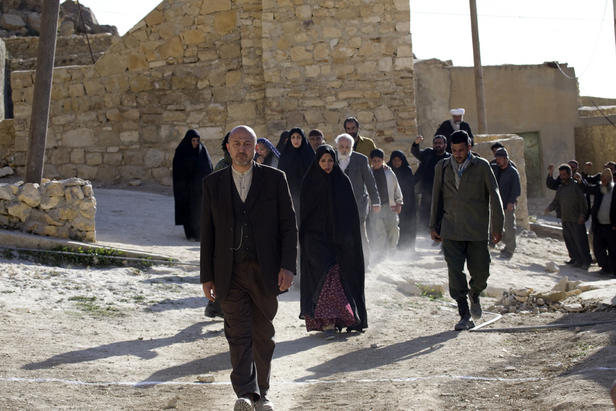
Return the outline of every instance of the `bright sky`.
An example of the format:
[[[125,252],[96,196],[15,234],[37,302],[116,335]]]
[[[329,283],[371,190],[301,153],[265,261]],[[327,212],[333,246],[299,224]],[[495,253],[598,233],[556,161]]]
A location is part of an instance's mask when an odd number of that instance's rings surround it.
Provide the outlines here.
[[[613,0],[477,0],[482,65],[517,64],[540,64],[547,61],[557,61],[574,67],[578,78],[581,95],[616,98],[616,42],[614,28]],[[465,0],[411,0],[411,28],[414,54],[420,59],[437,58],[444,60],[452,60],[455,66],[473,66],[473,60],[469,10],[469,2]],[[81,0],[82,4],[92,9],[100,24],[115,24],[122,35],[159,4],[160,0]]]

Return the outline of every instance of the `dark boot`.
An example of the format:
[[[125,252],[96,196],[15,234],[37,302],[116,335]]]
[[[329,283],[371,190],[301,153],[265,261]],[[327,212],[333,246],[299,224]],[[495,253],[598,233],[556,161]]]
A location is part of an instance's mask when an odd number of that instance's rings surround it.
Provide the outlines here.
[[[470,312],[473,319],[473,320],[477,320],[481,318],[482,316],[482,309],[480,303],[480,296],[471,292],[469,296],[470,298]]]
[[[473,329],[475,325],[471,319],[471,315],[469,309],[468,303],[466,298],[464,298],[457,300],[458,308],[459,313],[461,318],[459,322],[455,325],[454,330],[459,331]]]

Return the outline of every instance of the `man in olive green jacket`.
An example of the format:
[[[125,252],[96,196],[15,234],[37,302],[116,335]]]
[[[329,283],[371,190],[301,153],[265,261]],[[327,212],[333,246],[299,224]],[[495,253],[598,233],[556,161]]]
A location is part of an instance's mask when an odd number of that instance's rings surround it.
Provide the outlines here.
[[[478,295],[487,287],[491,259],[488,248],[489,226],[492,230],[492,241],[497,244],[502,238],[504,214],[497,182],[488,161],[472,154],[470,139],[466,131],[460,130],[451,134],[452,156],[437,163],[435,169],[430,226],[432,240],[442,241],[443,253],[448,266],[449,286],[450,295],[457,303],[461,320],[455,325],[455,331],[466,330],[474,327],[473,319],[481,318],[482,312]],[[469,270],[471,280],[469,284],[463,271],[465,262]],[[467,299],[470,285],[470,312]]]

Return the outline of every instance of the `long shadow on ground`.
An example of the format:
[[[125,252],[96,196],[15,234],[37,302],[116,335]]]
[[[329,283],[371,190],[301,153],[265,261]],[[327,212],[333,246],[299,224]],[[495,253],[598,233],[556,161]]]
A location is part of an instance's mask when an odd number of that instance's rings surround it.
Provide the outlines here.
[[[455,331],[445,331],[433,335],[418,337],[412,340],[394,344],[381,348],[365,348],[336,357],[314,367],[307,369],[313,374],[296,380],[297,381],[302,381],[325,378],[338,373],[367,370],[376,368],[397,362],[432,353],[443,347],[445,342],[457,337],[459,333]]]
[[[214,323],[216,321],[208,321],[194,324],[175,335],[170,337],[147,340],[134,339],[136,340],[121,341],[76,351],[72,351],[56,355],[44,361],[26,364],[22,368],[28,370],[34,370],[51,368],[61,364],[71,364],[89,361],[93,361],[118,356],[131,355],[136,356],[142,359],[151,359],[157,356],[155,349],[179,343],[187,343],[206,338],[211,338],[220,335],[222,331],[211,331],[203,332],[203,328],[207,325]]]

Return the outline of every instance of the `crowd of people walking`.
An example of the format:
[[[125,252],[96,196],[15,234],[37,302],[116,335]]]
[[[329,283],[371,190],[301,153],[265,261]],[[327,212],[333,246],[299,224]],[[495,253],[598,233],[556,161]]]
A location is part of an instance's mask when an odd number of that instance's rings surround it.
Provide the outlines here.
[[[196,130],[189,130],[176,150],[173,165],[176,224],[184,226],[187,239],[201,240],[201,284],[209,301],[206,316],[224,316],[233,369],[230,380],[238,397],[235,410],[274,409],[267,396],[278,294],[286,292],[299,277],[300,304],[299,317],[305,321],[306,330],[333,333],[343,330],[360,332],[368,326],[364,287],[366,269],[396,251],[412,256],[418,232],[424,231],[441,249],[448,268],[449,292],[457,304],[460,319],[453,329],[458,331],[471,329],[482,315],[480,294],[487,286],[491,260],[489,248],[503,240],[500,258],[511,259],[516,249],[515,212],[521,190],[519,173],[506,148],[497,142],[492,147],[494,157],[490,162],[472,151],[474,140],[470,126],[463,121],[464,109],[453,109],[451,119],[442,123],[433,137],[431,147],[419,148],[424,138],[418,135],[409,151],[420,163],[414,173],[404,152],[396,149],[387,156],[371,139],[360,135],[360,122],[352,116],[343,121],[341,133],[328,145],[322,131],[314,129],[307,134],[299,127],[282,132],[276,145],[266,137],[258,138],[249,126],[237,126],[222,141],[223,158],[214,166]],[[616,163],[611,163],[597,176],[578,171],[575,160],[559,166],[559,178],[554,178],[550,167],[546,185],[557,193],[545,212],[556,211],[561,221],[571,265],[587,270],[591,262],[585,220],[592,215],[593,252],[604,273],[614,274],[616,255],[616,196],[612,196]],[[463,271],[466,264],[471,281]]]

